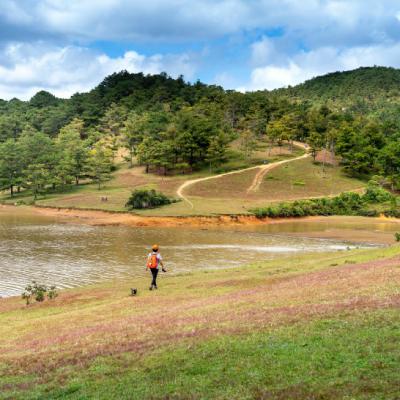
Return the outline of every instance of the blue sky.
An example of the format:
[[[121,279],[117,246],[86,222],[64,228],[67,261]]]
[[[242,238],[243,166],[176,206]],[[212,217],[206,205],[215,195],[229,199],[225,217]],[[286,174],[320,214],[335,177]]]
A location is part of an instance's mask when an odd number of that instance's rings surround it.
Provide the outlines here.
[[[9,99],[15,97],[28,100],[38,90],[47,90],[61,97],[68,97],[74,93],[90,90],[110,73],[125,69],[132,72],[157,73],[164,71],[175,77],[182,74],[190,81],[201,80],[207,83],[221,85],[228,89],[247,90],[270,89],[299,83],[314,76],[338,70],[347,70],[361,66],[380,65],[400,67],[400,0],[390,0],[210,0],[2,0],[0,11],[0,98]]]

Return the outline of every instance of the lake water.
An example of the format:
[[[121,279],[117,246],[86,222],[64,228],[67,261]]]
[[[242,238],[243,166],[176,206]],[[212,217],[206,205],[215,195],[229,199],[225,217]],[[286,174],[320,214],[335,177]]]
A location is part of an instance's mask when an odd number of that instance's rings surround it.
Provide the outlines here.
[[[54,284],[59,288],[67,288],[117,278],[126,278],[134,281],[135,277],[144,275],[144,261],[151,245],[158,242],[161,246],[161,252],[168,268],[173,273],[202,269],[210,269],[232,267],[254,261],[269,259],[289,254],[335,250],[339,251],[358,246],[347,241],[310,238],[286,235],[295,232],[305,232],[317,228],[311,224],[303,225],[292,223],[261,226],[251,228],[247,227],[239,231],[228,229],[160,228],[98,227],[79,225],[62,224],[51,218],[21,213],[11,213],[3,210],[0,214],[0,297],[19,295],[25,286],[33,280],[49,284]]]

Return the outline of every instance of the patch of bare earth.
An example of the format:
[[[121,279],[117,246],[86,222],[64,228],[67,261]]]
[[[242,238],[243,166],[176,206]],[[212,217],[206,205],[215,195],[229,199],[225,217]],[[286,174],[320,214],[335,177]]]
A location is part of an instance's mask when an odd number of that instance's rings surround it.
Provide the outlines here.
[[[238,334],[306,320],[332,316],[338,313],[383,308],[400,308],[400,256],[393,258],[358,264],[351,264],[296,276],[281,278],[271,278],[265,270],[265,276],[253,281],[249,280],[226,279],[214,281],[206,290],[197,290],[191,281],[186,291],[177,295],[168,295],[113,299],[110,291],[102,294],[111,298],[109,303],[99,305],[95,312],[71,312],[64,318],[56,317],[36,322],[47,326],[38,337],[36,330],[29,331],[1,347],[0,356],[8,366],[9,371],[17,374],[31,372],[45,374],[63,365],[76,364],[82,366],[98,356],[115,355],[125,352],[132,352],[138,356],[154,348],[157,336],[157,346],[175,344],[185,340],[198,340],[221,334]],[[70,299],[66,295],[64,299],[72,305],[80,298]]]
[[[185,176],[184,175],[172,176],[164,176],[153,173],[145,174],[145,167],[136,167],[131,169],[125,169],[117,172],[114,183],[112,183],[116,186],[126,187],[128,189],[132,189],[145,186],[153,186],[160,190],[164,193],[170,195],[175,195],[176,190],[182,182],[182,180]]]

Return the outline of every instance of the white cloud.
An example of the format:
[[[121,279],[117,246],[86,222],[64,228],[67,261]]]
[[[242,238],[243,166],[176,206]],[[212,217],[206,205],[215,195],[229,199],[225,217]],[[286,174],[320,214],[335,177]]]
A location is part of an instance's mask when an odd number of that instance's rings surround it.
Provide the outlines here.
[[[60,97],[68,97],[74,93],[90,90],[99,83],[107,75],[122,70],[155,74],[165,71],[173,76],[184,74],[187,79],[192,78],[196,67],[195,56],[189,54],[144,56],[134,51],[127,51],[123,56],[113,58],[105,54],[95,52],[89,49],[75,46],[59,47],[50,47],[38,44],[34,45],[18,44],[8,46],[3,50],[8,63],[0,63],[0,98],[7,99],[14,97],[28,99],[39,90],[47,90]]]
[[[396,67],[400,67],[400,43],[387,44],[372,46],[366,46],[354,47],[341,50],[333,47],[323,47],[309,51],[300,51],[286,58],[280,63],[271,63],[252,69],[250,82],[246,86],[239,88],[242,90],[274,89],[291,85],[295,85],[303,82],[316,76],[340,70],[345,70],[354,69],[362,66],[385,65]]]
[[[288,35],[296,36],[307,42],[326,46],[332,40],[345,38],[353,44],[367,40],[374,40],[375,35],[398,39],[400,34],[393,29],[398,22],[400,7],[398,0],[304,0],[195,0],[51,0],[2,0],[0,19],[9,29],[3,28],[1,38],[12,40],[30,31],[43,38],[54,37],[62,37],[74,40],[178,40],[209,39],[253,29],[271,29],[282,26]]]
[[[270,88],[297,83],[322,73],[365,65],[399,66],[397,45],[400,41],[400,5],[398,0],[168,0],[2,0],[0,10],[0,98],[16,96],[26,98],[42,87],[64,97],[76,91],[88,90],[97,84],[105,75],[123,69],[153,73],[165,70],[174,76],[183,73],[189,80],[202,63],[203,77],[216,76],[214,82],[223,83],[225,87],[235,87],[249,81],[242,89]],[[158,46],[165,44],[179,55],[157,54],[147,56],[130,50],[118,58],[88,49],[95,44],[96,48],[105,48],[138,49],[134,44]],[[208,48],[208,54],[185,52],[185,43],[191,49]],[[252,45],[248,54],[249,40],[256,35],[262,37]]]
[[[274,41],[270,38],[264,36],[261,40],[256,42],[251,45],[252,59],[252,64],[258,66],[256,65],[261,65],[269,63],[274,61],[277,56],[277,52],[275,46]]]
[[[260,67],[253,70],[251,74],[251,81],[250,90],[259,89],[273,89],[293,85],[302,81],[308,76],[310,72],[301,69],[297,64],[292,62],[287,66],[283,67],[271,66]]]

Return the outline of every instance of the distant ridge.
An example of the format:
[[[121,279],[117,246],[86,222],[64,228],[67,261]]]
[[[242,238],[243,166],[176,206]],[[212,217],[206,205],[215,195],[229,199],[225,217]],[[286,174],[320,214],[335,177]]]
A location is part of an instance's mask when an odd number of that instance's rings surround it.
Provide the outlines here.
[[[373,67],[363,67],[353,70],[331,73],[313,78],[293,87],[282,89],[278,89],[274,92],[282,94],[286,94],[292,97],[296,97],[322,101],[332,100],[333,101],[353,101],[358,98],[365,100],[373,100],[379,98],[387,99],[400,97],[400,70],[395,68],[375,66]]]
[[[156,101],[171,101],[177,96],[184,98],[189,104],[197,100],[199,96],[211,91],[215,93],[236,92],[232,90],[224,90],[221,86],[206,84],[199,81],[192,83],[186,82],[183,77],[173,78],[164,73],[152,75],[146,75],[142,73],[130,73],[126,71],[120,71],[107,76],[98,85],[88,92],[74,94],[70,99],[59,99],[49,92],[42,90],[35,94],[27,103],[31,106],[39,108],[56,105],[58,103],[71,100],[77,102],[102,99],[107,104],[113,102],[117,103],[127,97],[136,97],[139,91],[141,96],[137,100],[141,103],[149,91]],[[335,72],[315,77],[293,87],[275,89],[274,91],[260,90],[267,95],[284,95],[289,97],[320,102],[332,101],[347,102],[353,102],[358,99],[368,100],[400,98],[400,69],[378,66],[364,67],[352,70]],[[11,99],[9,103],[19,101],[18,99]],[[3,105],[9,102],[1,100],[0,101]]]

